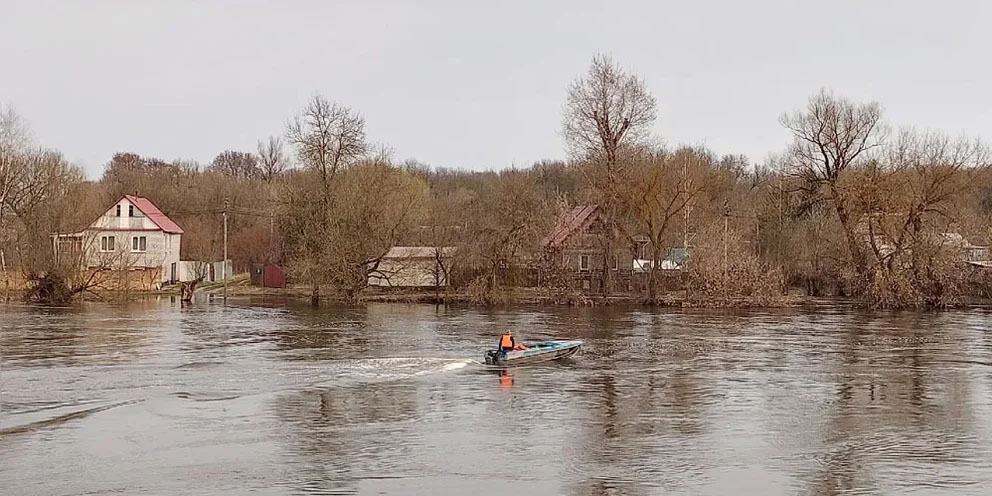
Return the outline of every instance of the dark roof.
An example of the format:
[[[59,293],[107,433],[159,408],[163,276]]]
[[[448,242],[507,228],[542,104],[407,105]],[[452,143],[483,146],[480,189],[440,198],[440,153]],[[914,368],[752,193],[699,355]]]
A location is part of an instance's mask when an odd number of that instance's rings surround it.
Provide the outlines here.
[[[575,207],[561,216],[551,234],[542,240],[542,246],[560,246],[573,234],[583,228],[594,212],[598,209],[598,205],[584,205]]]
[[[182,234],[185,232],[178,225],[156,207],[152,202],[145,198],[131,195],[124,195],[124,199],[126,199],[136,207],[157,226],[165,232],[176,234]]]

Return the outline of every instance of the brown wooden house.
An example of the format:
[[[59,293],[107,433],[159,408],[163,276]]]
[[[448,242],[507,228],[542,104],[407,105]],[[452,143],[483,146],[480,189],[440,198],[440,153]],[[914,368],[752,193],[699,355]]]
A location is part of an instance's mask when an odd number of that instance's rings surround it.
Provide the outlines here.
[[[605,218],[598,205],[584,205],[575,207],[562,215],[549,235],[541,241],[543,260],[542,279],[556,277],[563,278],[565,283],[574,288],[597,293],[606,291],[605,284],[609,279],[610,286],[609,291],[633,291],[633,248],[630,242],[620,237]]]

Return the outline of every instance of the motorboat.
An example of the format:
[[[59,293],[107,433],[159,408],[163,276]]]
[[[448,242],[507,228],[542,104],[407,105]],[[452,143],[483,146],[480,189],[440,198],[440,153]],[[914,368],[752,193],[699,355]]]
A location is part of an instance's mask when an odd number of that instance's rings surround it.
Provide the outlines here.
[[[538,342],[523,342],[527,349],[508,351],[493,349],[487,350],[485,354],[486,365],[509,366],[534,363],[559,359],[569,357],[578,352],[583,342],[578,340],[553,340]]]

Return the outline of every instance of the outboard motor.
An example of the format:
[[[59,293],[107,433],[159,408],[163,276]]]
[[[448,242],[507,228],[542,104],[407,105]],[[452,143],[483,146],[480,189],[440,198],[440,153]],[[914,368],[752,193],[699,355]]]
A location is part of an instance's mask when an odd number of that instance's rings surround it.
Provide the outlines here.
[[[485,360],[487,365],[497,365],[500,351],[496,350],[486,350]]]

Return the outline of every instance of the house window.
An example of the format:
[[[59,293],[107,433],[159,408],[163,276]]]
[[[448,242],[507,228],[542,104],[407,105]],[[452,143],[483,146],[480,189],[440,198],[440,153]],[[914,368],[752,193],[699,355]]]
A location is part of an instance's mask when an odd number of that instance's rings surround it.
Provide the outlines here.
[[[129,211],[128,216],[130,217],[134,217],[134,207],[133,205],[129,205]]]
[[[580,271],[588,271],[589,269],[589,255],[582,254],[584,255],[580,255]]]
[[[100,250],[104,252],[111,252],[115,250],[115,236],[102,236],[100,243]]]
[[[116,208],[116,216],[119,217],[121,216],[121,205],[117,205]]]
[[[133,236],[132,239],[132,252],[146,252],[146,236]]]

